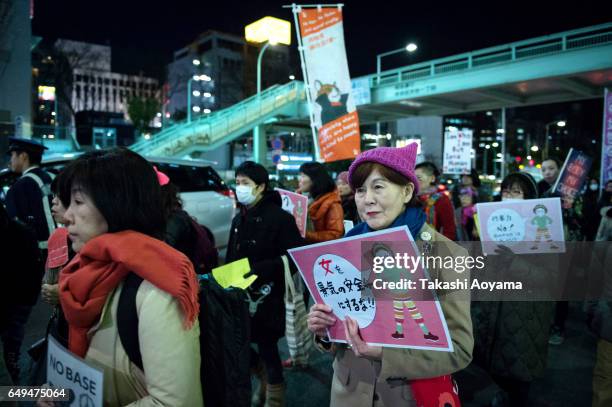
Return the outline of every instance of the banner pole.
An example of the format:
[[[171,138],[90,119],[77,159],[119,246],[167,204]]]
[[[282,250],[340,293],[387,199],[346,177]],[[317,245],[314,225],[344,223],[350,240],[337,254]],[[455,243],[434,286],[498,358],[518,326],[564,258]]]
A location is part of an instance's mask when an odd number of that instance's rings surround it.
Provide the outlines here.
[[[604,110],[603,114],[602,137],[601,153],[600,174],[600,184],[599,197],[601,197],[603,193],[605,187],[608,180],[607,176],[608,174],[607,162],[608,160],[606,156],[607,154],[607,123],[608,115],[612,112],[608,112],[608,97],[610,92],[608,88],[604,88],[604,95],[603,104]]]
[[[285,7],[291,7],[292,9],[298,44],[298,52],[300,56],[301,64],[309,113],[314,149],[314,157],[315,161],[320,161],[320,156],[319,145],[317,132],[314,123],[314,113],[312,107],[312,100],[310,90],[310,83],[305,63],[303,43],[301,35],[301,30],[297,14],[302,6],[299,6],[294,3],[290,6],[282,6]],[[307,7],[319,7],[316,5],[310,5]]]
[[[506,119],[506,108],[502,106],[501,112],[502,132],[503,130],[502,137],[502,149],[501,147],[502,153],[502,159],[500,167],[500,175],[503,182],[506,172],[506,130],[507,126]]]

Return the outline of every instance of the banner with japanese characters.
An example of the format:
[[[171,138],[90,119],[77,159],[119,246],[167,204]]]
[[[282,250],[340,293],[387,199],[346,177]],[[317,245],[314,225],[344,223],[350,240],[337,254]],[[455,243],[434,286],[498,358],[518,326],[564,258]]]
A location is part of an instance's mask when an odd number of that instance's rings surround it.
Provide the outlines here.
[[[552,189],[553,193],[557,193],[564,198],[575,198],[581,190],[583,185],[586,180],[592,164],[592,159],[587,155],[580,151],[571,148],[566,159],[555,184]],[[568,202],[566,201],[564,204],[571,206],[572,201]]]
[[[299,7],[295,9],[299,19],[299,31],[301,36],[304,76],[307,80],[312,122],[317,131],[320,156],[324,162],[355,158],[360,153],[360,133],[358,116],[352,92],[352,85],[349,73],[344,40],[342,11],[340,7]]]
[[[565,242],[561,207],[559,198],[546,198],[544,199],[514,200],[508,201],[481,203],[476,204],[478,226],[484,255],[496,255],[495,250],[501,245],[508,247],[516,254],[543,253],[565,253]]]
[[[449,127],[445,132],[443,162],[443,174],[469,174],[471,169],[471,156],[473,131],[469,129],[459,129],[455,127]]]
[[[418,262],[420,254],[407,227],[399,227],[288,250],[316,303],[329,305],[337,319],[335,324],[327,331],[331,341],[346,343],[344,324],[347,315],[358,323],[361,336],[368,344],[387,347],[410,348],[453,352],[453,347],[445,318],[435,292],[431,289],[428,271]],[[391,264],[398,257],[418,260],[409,264]]]
[[[299,231],[302,237],[306,237],[308,208],[308,197],[297,193],[278,188],[275,189],[277,190],[281,196],[282,202],[282,208],[294,217]]]
[[[604,188],[608,180],[612,180],[612,92],[606,87],[604,94],[604,116],[603,129],[602,144],[601,167],[601,180],[600,185]]]

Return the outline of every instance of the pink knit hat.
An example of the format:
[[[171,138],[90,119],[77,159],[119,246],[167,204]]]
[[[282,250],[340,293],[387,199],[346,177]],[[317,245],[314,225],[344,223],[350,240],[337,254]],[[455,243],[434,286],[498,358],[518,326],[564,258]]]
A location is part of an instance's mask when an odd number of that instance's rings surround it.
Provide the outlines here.
[[[156,173],[158,181],[160,186],[163,186],[169,183],[170,182],[170,178],[164,173],[158,170],[156,166],[153,166],[154,169]]]
[[[418,143],[412,143],[402,148],[386,147],[380,147],[362,152],[351,165],[349,169],[349,183],[354,190],[355,186],[352,179],[355,170],[360,165],[366,162],[378,163],[395,171],[407,178],[414,184],[414,194],[418,194],[419,184],[414,172],[418,147]]]
[[[348,171],[344,171],[339,173],[336,179],[339,180],[343,181],[344,183],[349,184],[349,173]]]

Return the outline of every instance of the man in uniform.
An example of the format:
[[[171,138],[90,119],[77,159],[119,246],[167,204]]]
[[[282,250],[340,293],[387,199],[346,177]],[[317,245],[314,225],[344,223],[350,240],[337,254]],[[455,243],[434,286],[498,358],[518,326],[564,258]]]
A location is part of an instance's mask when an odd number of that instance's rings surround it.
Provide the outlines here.
[[[34,247],[37,245],[39,249],[34,255],[37,259],[18,259],[7,268],[7,279],[15,282],[11,287],[10,295],[2,301],[2,314],[0,330],[0,336],[2,340],[4,361],[14,383],[18,382],[20,370],[19,365],[20,350],[24,335],[24,329],[32,308],[37,301],[44,272],[44,260],[46,256],[46,242],[55,226],[50,209],[51,194],[50,189],[52,177],[39,167],[45,147],[36,141],[22,138],[9,137],[10,170],[22,175],[9,190],[6,196],[6,209],[9,219],[21,225]]]

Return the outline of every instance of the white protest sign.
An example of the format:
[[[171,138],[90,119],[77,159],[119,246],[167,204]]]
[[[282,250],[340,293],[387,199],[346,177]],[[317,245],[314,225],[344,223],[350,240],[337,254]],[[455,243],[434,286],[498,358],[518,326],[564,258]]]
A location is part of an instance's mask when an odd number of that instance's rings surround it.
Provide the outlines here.
[[[510,247],[515,254],[541,253],[565,253],[565,239],[564,234],[562,212],[559,198],[544,198],[537,199],[479,203],[476,205],[479,225],[478,225],[483,252],[488,255],[494,254],[500,243]]]
[[[69,406],[99,407],[103,407],[103,372],[89,365],[82,359],[72,353],[59,344],[50,334],[48,340],[47,371],[47,383],[53,388],[67,389],[70,394],[70,402]]]
[[[466,174],[470,173],[471,167],[471,155],[473,131],[469,129],[464,129],[460,130],[454,127],[449,127],[445,133],[443,164],[443,173],[448,174]]]

